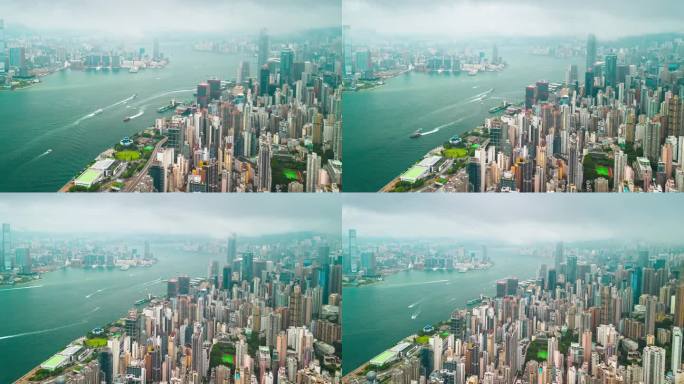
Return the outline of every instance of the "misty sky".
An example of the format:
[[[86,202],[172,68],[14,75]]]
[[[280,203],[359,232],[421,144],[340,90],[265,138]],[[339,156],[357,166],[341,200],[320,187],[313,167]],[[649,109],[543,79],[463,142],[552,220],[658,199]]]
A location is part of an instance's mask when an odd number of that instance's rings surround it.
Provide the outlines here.
[[[234,32],[253,33],[266,26],[271,33],[285,33],[323,27],[340,26],[340,0],[290,0],[286,1],[274,0],[221,0],[217,1],[203,0],[51,0],[3,0],[0,10],[0,17],[5,19],[8,29],[15,25],[46,31],[78,31],[117,36],[140,37],[150,34],[181,32],[209,33]]]
[[[559,36],[584,36],[591,31],[602,39],[612,39],[620,37],[665,32],[684,32],[682,18],[684,7],[682,0],[653,0],[646,2],[631,0],[433,0],[424,1],[403,0],[344,0],[342,14],[343,23],[351,26],[352,30],[372,31],[385,36],[435,37],[459,39],[474,37],[507,36],[536,37]]]
[[[682,221],[684,217],[684,199],[678,195],[662,194],[590,194],[569,196],[565,194],[459,194],[418,194],[360,195],[344,195],[343,229],[356,228],[359,237],[387,237],[413,239],[448,238],[458,241],[480,241],[503,242],[515,245],[562,241],[571,242],[612,240],[629,241],[648,241],[674,243],[682,241]]]
[[[3,194],[0,198],[0,222],[9,223],[17,230],[51,233],[145,234],[209,236],[222,239],[232,232],[242,236],[255,236],[310,231],[326,234],[338,235],[340,226],[340,203],[338,197],[306,194],[275,195],[271,194],[221,194],[166,194],[162,197],[158,194],[128,194],[124,195],[102,194]]]

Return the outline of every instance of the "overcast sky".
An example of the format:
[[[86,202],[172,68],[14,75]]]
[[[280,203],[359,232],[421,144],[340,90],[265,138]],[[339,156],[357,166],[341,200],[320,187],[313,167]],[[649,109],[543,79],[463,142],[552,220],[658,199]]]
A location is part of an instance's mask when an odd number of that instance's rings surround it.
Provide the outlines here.
[[[682,240],[682,221],[684,217],[684,199],[677,194],[591,194],[570,196],[563,194],[396,194],[351,195],[344,195],[343,229],[356,228],[359,237],[387,237],[413,239],[448,238],[458,241],[481,241],[502,242],[516,245],[562,241],[568,242],[614,240],[676,243]]]
[[[255,32],[264,27],[272,33],[287,33],[312,28],[340,26],[340,0],[217,0],[30,0],[1,0],[0,18],[4,18],[8,28],[17,25],[43,30],[82,31],[132,37],[142,37],[151,33],[155,34],[167,32]]]
[[[379,34],[390,36],[433,37],[464,39],[471,37],[508,36],[536,37],[543,36],[583,36],[593,31],[601,40],[643,34],[667,32],[684,32],[682,18],[684,7],[682,0],[652,0],[645,2],[618,0],[431,0],[424,1],[406,0],[343,0],[342,13],[343,23],[351,26],[352,30],[374,31]]]
[[[340,233],[340,199],[333,195],[294,194],[286,195],[262,194],[249,195],[239,194],[166,194],[162,196],[158,194],[3,194],[0,198],[0,222],[11,224],[16,230],[52,233],[64,233],[85,234],[89,233],[126,234],[203,235],[224,239],[232,231],[242,236],[255,236],[308,231],[336,235]]]

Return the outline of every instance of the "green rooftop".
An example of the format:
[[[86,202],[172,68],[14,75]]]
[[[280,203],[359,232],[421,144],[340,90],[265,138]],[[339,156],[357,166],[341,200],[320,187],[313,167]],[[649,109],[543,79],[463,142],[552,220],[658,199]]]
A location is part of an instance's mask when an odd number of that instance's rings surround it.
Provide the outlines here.
[[[83,185],[91,185],[98,179],[101,174],[101,172],[97,170],[91,169],[89,168],[78,177],[75,181],[76,184]]]
[[[399,177],[403,179],[417,180],[426,170],[426,168],[422,166],[416,165],[414,165]]]
[[[386,350],[370,360],[370,364],[374,366],[383,366],[396,357],[396,352],[390,351],[391,350]]]
[[[58,367],[68,358],[64,356],[59,354],[56,354],[49,358],[48,360],[41,364],[41,368],[42,367],[48,370],[52,371],[58,368]]]

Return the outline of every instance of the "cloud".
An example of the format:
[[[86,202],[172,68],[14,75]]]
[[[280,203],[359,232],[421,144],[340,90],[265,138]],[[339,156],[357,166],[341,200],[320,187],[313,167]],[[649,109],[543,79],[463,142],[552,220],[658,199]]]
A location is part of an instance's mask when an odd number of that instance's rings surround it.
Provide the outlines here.
[[[620,37],[665,32],[684,32],[684,25],[681,21],[683,7],[680,0],[653,0],[647,7],[619,0],[594,1],[586,0],[563,1],[559,0],[450,0],[434,0],[423,2],[404,0],[344,0],[342,8],[342,21],[354,30],[373,31],[384,36],[429,37],[464,40],[474,37],[515,37],[583,36],[591,32],[604,39],[612,39]]]
[[[340,1],[295,0],[291,1],[261,0],[222,0],[218,1],[200,0],[187,1],[181,0],[119,0],[115,1],[103,0],[33,0],[30,5],[24,0],[4,0],[1,12],[10,28],[13,24],[39,30],[82,31],[120,36],[131,36],[140,37],[151,33],[156,34],[184,32],[201,33],[241,32],[253,33],[266,26],[272,33],[284,33],[313,28],[339,26],[341,8]]]
[[[0,219],[19,230],[50,233],[144,234],[208,236],[222,238],[233,232],[243,236],[255,236],[310,231],[326,234],[338,235],[341,220],[339,199],[334,196],[305,195],[224,195],[210,194],[199,196],[195,194],[150,194],[146,195],[132,194],[121,195],[105,194],[92,195],[38,194],[4,194],[0,199]]]
[[[346,195],[344,201],[343,216],[343,230],[356,229],[360,237],[384,237],[410,239],[427,239],[446,238],[464,242],[475,241],[501,242],[515,245],[563,241],[600,241],[629,240],[675,242],[680,239],[678,228],[684,213],[684,206],[679,196],[621,195],[611,194],[572,196],[563,195],[489,194],[418,194],[393,195]]]

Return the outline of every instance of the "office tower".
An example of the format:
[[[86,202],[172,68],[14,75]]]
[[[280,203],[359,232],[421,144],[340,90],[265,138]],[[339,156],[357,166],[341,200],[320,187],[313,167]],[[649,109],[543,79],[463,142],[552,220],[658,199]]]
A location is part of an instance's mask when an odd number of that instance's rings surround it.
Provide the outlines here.
[[[229,266],[230,265],[234,262],[237,256],[237,242],[236,233],[232,233],[229,237],[227,243],[226,258],[226,262]]]
[[[29,248],[16,248],[15,253],[15,264],[18,269],[20,274],[30,274],[32,271],[32,264],[30,252]]]
[[[681,365],[683,341],[682,328],[678,327],[673,327],[672,332],[672,349],[671,362],[671,371],[676,374],[678,370],[681,370]]]
[[[254,260],[252,252],[245,252],[242,254],[241,269],[241,275],[242,279],[251,283],[253,277],[253,268]]]
[[[241,61],[239,65],[237,77],[237,82],[239,83],[243,83],[249,80],[250,74],[250,69],[249,62],[247,61]]]
[[[562,242],[558,242],[556,246],[554,264],[554,268],[556,271],[560,271],[563,261],[563,244]]]
[[[282,50],[280,54],[280,85],[288,84],[292,83],[293,79],[294,50],[287,48]]]
[[[26,66],[26,51],[24,47],[10,47],[9,52],[9,64],[10,68],[21,69]]]
[[[221,288],[225,290],[229,290],[231,288],[232,284],[232,268],[229,266],[224,266],[222,270]]]
[[[213,101],[214,100],[219,100],[221,95],[221,81],[218,79],[208,79],[207,83],[209,87],[209,99]]]
[[[266,29],[261,29],[259,36],[258,43],[258,61],[257,63],[259,68],[261,68],[268,63],[269,50],[269,37]]]
[[[209,84],[207,83],[200,83],[197,87],[197,105],[202,108],[206,108],[208,106],[209,98]]]
[[[270,79],[270,71],[268,66],[262,66],[259,71],[259,95],[264,96],[269,95]]]
[[[577,272],[577,256],[573,255],[569,255],[566,259],[567,260],[566,265],[566,270],[567,282],[568,282],[574,285],[577,279],[578,279]]]
[[[483,183],[481,177],[481,165],[480,160],[474,157],[471,157],[468,163],[467,168],[468,181],[469,185],[468,192],[483,192]]]
[[[164,166],[161,162],[157,161],[153,161],[149,168],[148,173],[152,180],[152,184],[156,192],[167,192],[166,188],[167,182],[166,174],[166,170]]]
[[[442,359],[443,351],[444,347],[443,340],[439,334],[435,334],[437,335],[432,336],[430,340],[430,345],[432,349],[433,353],[433,362],[432,371],[436,371],[442,369]]]
[[[190,278],[187,276],[182,276],[178,277],[178,294],[183,295],[188,295],[190,292]]]
[[[257,187],[259,191],[266,192],[270,192],[271,190],[272,179],[271,160],[272,155],[271,152],[271,137],[270,133],[260,136],[259,147],[259,152],[257,160]]]
[[[665,381],[665,366],[666,354],[664,349],[656,346],[646,346],[643,351],[643,384],[663,384]]]
[[[321,163],[321,159],[316,152],[312,152],[307,155],[307,161],[306,188],[306,192],[316,192],[318,185],[318,178],[320,171]]]
[[[589,71],[593,66],[596,61],[596,36],[593,34],[589,34],[587,39],[586,56],[586,70]]]
[[[11,264],[10,258],[11,256],[11,250],[12,246],[11,241],[11,237],[10,224],[6,223],[2,223],[2,233],[0,255],[0,272],[4,271],[8,268],[8,264]]]
[[[609,86],[615,89],[617,85],[617,54],[609,54],[605,56],[605,80],[606,86]]]
[[[525,92],[525,108],[530,109],[533,107],[536,102],[535,98],[536,92],[536,88],[534,85],[530,85],[526,87]]]
[[[179,293],[179,280],[176,278],[170,278],[167,283],[167,297],[170,298],[176,297]]]
[[[547,101],[548,101],[549,95],[549,82],[547,81],[540,81],[536,82],[536,102]]]
[[[98,357],[98,361],[102,375],[102,381],[106,384],[112,384],[114,375],[113,360],[112,350],[109,348],[105,348],[99,351]]]

